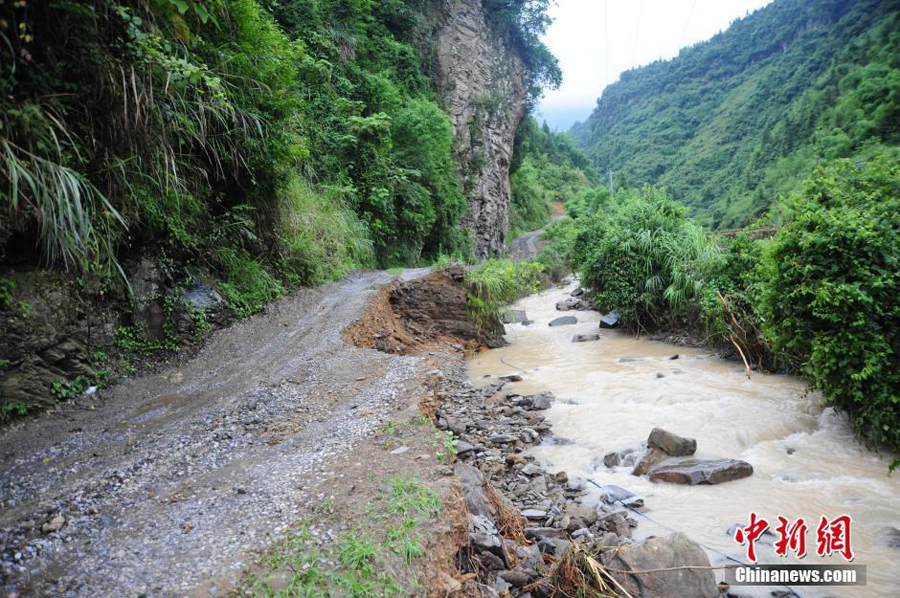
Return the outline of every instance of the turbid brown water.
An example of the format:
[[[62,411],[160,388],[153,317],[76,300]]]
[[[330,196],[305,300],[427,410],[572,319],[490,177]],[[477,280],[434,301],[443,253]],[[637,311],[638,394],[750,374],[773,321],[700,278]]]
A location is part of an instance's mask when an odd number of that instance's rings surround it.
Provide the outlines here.
[[[757,548],[762,563],[797,562],[812,564],[844,561],[817,557],[815,529],[821,516],[851,515],[853,519],[852,538],[856,564],[867,565],[868,585],[861,587],[825,588],[793,588],[801,597],[852,597],[867,598],[900,596],[900,549],[890,543],[900,525],[900,475],[888,476],[889,457],[865,450],[854,438],[844,418],[819,406],[820,396],[807,392],[803,381],[795,377],[754,373],[748,380],[742,364],[721,359],[706,351],[639,339],[617,331],[602,331],[598,342],[571,343],[576,333],[598,332],[599,313],[574,311],[580,323],[573,326],[548,327],[549,321],[563,314],[555,310],[555,303],[569,296],[572,285],[524,298],[513,307],[525,310],[534,325],[507,325],[507,347],[486,352],[469,361],[472,382],[483,384],[485,374],[519,373],[524,379],[512,388],[523,393],[550,390],[560,399],[547,413],[553,423],[555,435],[569,439],[573,444],[543,444],[531,452],[556,470],[625,488],[647,499],[647,515],[667,527],[684,532],[707,547],[746,560],[745,552],[726,531],[735,523],[746,524],[752,510],[777,525],[777,516],[802,517],[809,523],[808,554],[801,562],[775,556],[771,538]],[[598,462],[607,452],[640,446],[655,425],[698,440],[697,456],[741,458],[751,463],[756,471],[752,477],[715,486],[684,486],[653,483],[630,475],[630,467],[608,469]],[[642,519],[635,537],[668,533],[664,529]],[[740,595],[767,596],[773,588],[741,588],[735,588]],[[717,565],[724,560],[713,551],[710,560]]]

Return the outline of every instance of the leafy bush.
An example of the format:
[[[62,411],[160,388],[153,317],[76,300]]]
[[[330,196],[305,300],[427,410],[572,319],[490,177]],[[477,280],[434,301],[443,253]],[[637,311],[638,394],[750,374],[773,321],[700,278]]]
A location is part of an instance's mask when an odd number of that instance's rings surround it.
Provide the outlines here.
[[[596,213],[588,219],[574,243],[573,258],[584,285],[589,288],[597,304],[605,309],[616,309],[624,322],[640,329],[650,330],[665,326],[684,325],[697,317],[696,299],[703,291],[702,263],[715,257],[716,249],[707,239],[703,230],[688,219],[686,208],[668,198],[662,190],[648,188],[638,192],[623,193],[616,197],[621,203],[617,208]]]
[[[449,118],[432,100],[413,99],[398,114],[392,124],[392,138],[397,161],[408,184],[401,187],[398,225],[393,230],[398,244],[411,244],[416,255],[423,247],[427,255],[434,255],[444,249],[452,250],[461,241],[456,235],[456,225],[467,205],[456,176],[455,164],[452,158],[453,130]]]
[[[607,209],[611,201],[611,192],[605,187],[588,187],[582,189],[565,203],[567,213],[573,218],[589,217],[603,209]]]
[[[698,299],[699,303],[700,321],[696,326],[703,332],[708,343],[725,351],[736,350],[747,365],[758,367],[771,371],[783,368],[788,355],[774,351],[764,333],[758,312],[760,275],[760,268],[765,240],[754,239],[745,231],[732,238],[714,238],[721,251],[700,265],[704,281],[703,289]]]
[[[767,255],[762,280],[762,306],[766,332],[777,346],[803,357],[802,369],[831,405],[847,413],[855,430],[869,441],[900,451],[900,311],[898,278],[900,271],[900,167],[896,162],[882,159],[863,166],[843,160],[828,168],[819,169],[789,206],[793,219],[777,234]]]
[[[498,321],[499,309],[504,305],[512,302],[520,297],[538,291],[543,284],[543,267],[535,262],[515,262],[505,259],[490,259],[479,264],[465,273],[470,289],[468,296],[468,309],[470,319],[484,329],[491,329]]]

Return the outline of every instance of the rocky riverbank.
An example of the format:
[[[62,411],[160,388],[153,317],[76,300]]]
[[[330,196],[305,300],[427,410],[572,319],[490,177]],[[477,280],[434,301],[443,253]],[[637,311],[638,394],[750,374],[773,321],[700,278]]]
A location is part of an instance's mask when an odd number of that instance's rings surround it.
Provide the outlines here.
[[[516,376],[492,379],[482,388],[474,388],[468,381],[465,362],[460,359],[444,359],[436,416],[437,427],[457,436],[455,471],[468,512],[469,540],[457,553],[457,565],[463,577],[468,576],[480,596],[549,597],[566,590],[603,589],[649,598],[677,596],[714,597],[720,596],[704,550],[681,533],[636,543],[631,532],[638,524],[637,513],[644,507],[644,500],[617,486],[594,488],[585,480],[562,471],[552,474],[524,452],[538,443],[566,443],[552,434],[552,423],[541,413],[557,399],[549,392],[526,396],[510,391],[508,381]],[[629,572],[673,568],[698,567],[641,574]],[[595,578],[587,572],[595,564]]]

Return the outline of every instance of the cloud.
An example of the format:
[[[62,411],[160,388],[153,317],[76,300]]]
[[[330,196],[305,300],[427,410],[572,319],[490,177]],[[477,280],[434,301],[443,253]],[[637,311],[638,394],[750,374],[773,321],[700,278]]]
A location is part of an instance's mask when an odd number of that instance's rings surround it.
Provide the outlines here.
[[[709,38],[728,27],[731,22],[767,4],[772,0],[560,0],[550,11],[555,20],[543,39],[559,59],[563,72],[563,84],[559,90],[548,92],[541,104],[541,112],[546,115],[566,112],[566,117],[550,125],[559,128],[568,128],[574,122],[573,109],[584,109],[582,120],[587,117],[605,86],[616,81],[621,73],[631,68],[676,56],[680,48]]]

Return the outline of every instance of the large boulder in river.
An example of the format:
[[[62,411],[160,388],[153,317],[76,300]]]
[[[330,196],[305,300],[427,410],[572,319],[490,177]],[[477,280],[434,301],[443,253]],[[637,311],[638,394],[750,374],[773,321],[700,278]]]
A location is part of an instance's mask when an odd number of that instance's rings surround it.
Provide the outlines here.
[[[639,461],[635,466],[631,473],[635,476],[640,476],[645,475],[655,466],[669,457],[665,452],[656,447],[650,446]]]
[[[505,324],[519,323],[523,323],[527,321],[526,311],[522,310],[507,310],[501,313],[501,321]]]
[[[577,318],[574,316],[563,316],[550,321],[549,326],[553,327],[567,325],[573,325],[577,323]]]
[[[668,455],[677,457],[693,455],[696,451],[697,444],[695,439],[691,438],[684,438],[660,428],[654,428],[649,435],[647,443],[651,447],[655,447],[663,451]]]
[[[655,537],[636,544],[618,546],[617,550],[604,553],[603,557],[604,565],[612,569],[635,571],[635,573],[612,573],[620,584],[635,598],[719,598],[719,593],[707,555],[703,549],[681,532],[664,537]]]
[[[691,485],[706,484],[716,484],[751,476],[753,472],[752,466],[745,461],[733,459],[703,460],[689,459],[678,461],[664,461],[650,471],[649,478],[652,482],[662,482]]]
[[[620,322],[618,314],[613,310],[602,317],[600,321],[600,328],[606,328],[611,329],[616,328],[620,326]]]
[[[558,311],[583,310],[589,309],[589,305],[582,300],[576,297],[571,297],[555,304]]]

